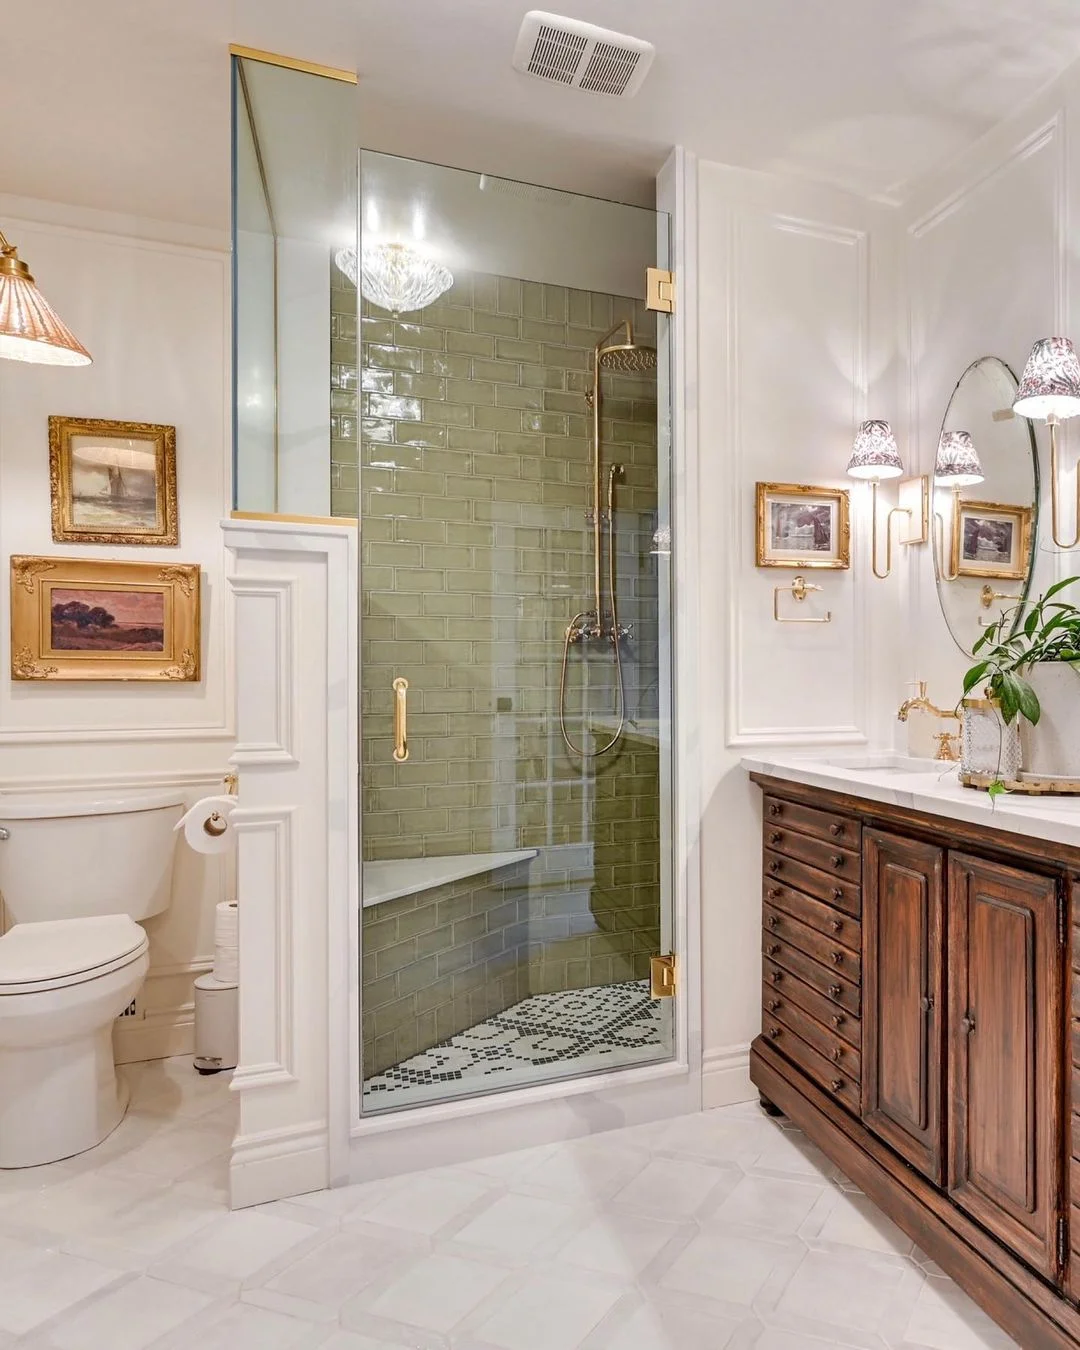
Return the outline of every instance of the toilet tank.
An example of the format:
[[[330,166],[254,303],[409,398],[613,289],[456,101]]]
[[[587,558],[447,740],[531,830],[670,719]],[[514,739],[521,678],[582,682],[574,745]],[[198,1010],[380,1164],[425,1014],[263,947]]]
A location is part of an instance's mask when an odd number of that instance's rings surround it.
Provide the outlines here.
[[[164,911],[170,905],[176,837],[174,827],[183,814],[183,796],[176,791],[99,794],[55,793],[0,794],[0,865],[0,888],[9,924],[125,913],[140,922]]]

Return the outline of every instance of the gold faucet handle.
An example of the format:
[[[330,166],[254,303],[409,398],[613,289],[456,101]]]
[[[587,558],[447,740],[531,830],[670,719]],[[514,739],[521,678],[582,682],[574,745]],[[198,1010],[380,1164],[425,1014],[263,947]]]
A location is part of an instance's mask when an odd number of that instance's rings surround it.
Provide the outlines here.
[[[938,750],[935,758],[941,761],[954,762],[959,759],[959,749],[958,738],[954,733],[943,731],[935,734],[938,745]]]

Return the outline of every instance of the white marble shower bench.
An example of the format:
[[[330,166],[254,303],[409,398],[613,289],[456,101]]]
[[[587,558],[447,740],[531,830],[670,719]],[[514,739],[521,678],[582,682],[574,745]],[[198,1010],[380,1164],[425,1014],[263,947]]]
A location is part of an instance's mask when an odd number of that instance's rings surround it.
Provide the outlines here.
[[[364,908],[477,875],[481,875],[533,859],[539,852],[535,849],[461,855],[373,861],[362,863]]]

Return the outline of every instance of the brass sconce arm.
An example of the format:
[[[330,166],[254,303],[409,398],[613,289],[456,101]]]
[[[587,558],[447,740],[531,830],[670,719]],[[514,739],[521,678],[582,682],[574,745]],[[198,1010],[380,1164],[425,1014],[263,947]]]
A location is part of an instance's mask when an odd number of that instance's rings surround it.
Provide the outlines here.
[[[878,579],[886,579],[891,575],[893,556],[893,519],[898,516],[905,516],[910,520],[912,516],[911,509],[903,507],[893,507],[888,513],[886,521],[886,551],[885,570],[881,571],[878,567],[879,548],[878,543],[878,482],[875,478],[871,483],[872,493],[872,525],[871,558],[873,574]]]

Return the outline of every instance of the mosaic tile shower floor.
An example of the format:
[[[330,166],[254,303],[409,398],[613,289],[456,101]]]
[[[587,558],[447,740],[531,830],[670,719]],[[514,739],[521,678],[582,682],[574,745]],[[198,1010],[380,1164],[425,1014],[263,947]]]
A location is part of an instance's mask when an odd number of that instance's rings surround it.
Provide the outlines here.
[[[569,991],[535,995],[364,1082],[364,1105],[367,1110],[394,1109],[445,1096],[461,1096],[501,1087],[513,1087],[560,1075],[562,1066],[571,1066],[574,1075],[661,1059],[670,1054],[670,1021],[665,1004],[650,999],[648,981],[633,981]]]

